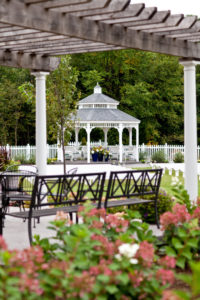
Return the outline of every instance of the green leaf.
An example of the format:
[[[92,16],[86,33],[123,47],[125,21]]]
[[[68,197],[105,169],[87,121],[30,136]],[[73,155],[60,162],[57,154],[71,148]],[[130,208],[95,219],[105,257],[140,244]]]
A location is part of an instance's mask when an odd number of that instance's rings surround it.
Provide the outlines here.
[[[176,294],[183,300],[191,300],[191,295],[185,291],[177,291],[179,290],[175,291],[175,295]]]
[[[188,259],[189,260],[191,260],[193,255],[190,249],[191,248],[186,248],[182,251],[182,255]]]
[[[193,248],[198,248],[198,242],[199,242],[197,238],[192,238],[187,241],[187,245]]]
[[[178,236],[180,236],[182,238],[186,238],[188,234],[187,234],[186,230],[182,227],[178,227],[177,231],[178,229]]]
[[[110,279],[110,277],[106,275],[101,274],[97,276],[97,279],[102,282],[104,283],[108,283]]]
[[[183,248],[183,246],[181,242],[178,238],[172,238],[172,243],[175,248],[175,249],[179,249]]]
[[[177,257],[175,256],[177,255],[174,249],[168,246],[165,247],[166,251],[166,254],[169,256]]]
[[[106,289],[110,294],[114,294],[118,292],[118,288],[114,285],[108,285],[107,287],[106,285]]]
[[[182,257],[179,257],[176,261],[176,265],[181,268],[184,269],[186,260],[186,258],[185,258],[181,256]]]
[[[119,279],[123,285],[124,285],[128,284],[129,280],[129,278],[127,274],[125,273],[121,273],[123,274],[119,274],[117,277],[118,281]]]

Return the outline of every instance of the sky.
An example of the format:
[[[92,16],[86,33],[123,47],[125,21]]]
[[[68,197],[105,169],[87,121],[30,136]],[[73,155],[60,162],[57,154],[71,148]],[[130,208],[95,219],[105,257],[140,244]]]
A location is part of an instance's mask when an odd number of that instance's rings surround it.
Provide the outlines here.
[[[200,17],[200,4],[199,0],[188,0],[190,1],[182,0],[142,0],[132,0],[131,2],[132,4],[137,3],[145,3],[145,7],[150,7],[154,6],[158,8],[159,12],[161,10],[170,10],[172,14],[178,14],[180,13],[186,15],[196,15]]]

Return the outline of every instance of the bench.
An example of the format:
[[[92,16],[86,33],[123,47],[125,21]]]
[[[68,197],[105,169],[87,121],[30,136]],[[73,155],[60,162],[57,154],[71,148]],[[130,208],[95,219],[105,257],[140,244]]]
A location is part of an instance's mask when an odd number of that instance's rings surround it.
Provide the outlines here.
[[[150,202],[154,202],[155,212],[155,217],[158,228],[159,228],[159,221],[157,207],[157,203],[158,195],[162,174],[162,169],[149,169],[145,170],[137,170],[117,171],[113,171],[110,173],[104,205],[105,209],[110,208],[122,206],[127,206],[129,207],[133,205],[140,204],[145,204]],[[154,196],[150,199],[144,199],[144,197],[149,195]]]
[[[43,176],[35,176],[35,180],[31,196],[30,206],[27,211],[9,212],[4,205],[1,209],[0,223],[1,235],[3,232],[3,218],[7,215],[18,218],[27,219],[28,221],[28,233],[30,244],[32,243],[32,221],[41,217],[56,215],[59,210],[70,214],[78,212],[79,206],[89,199],[95,207],[99,208],[103,205],[101,203],[105,180],[105,171],[100,173],[78,174],[59,175]],[[7,203],[3,201],[4,196],[2,193],[2,203]]]
[[[30,244],[32,242],[32,221],[41,217],[56,215],[57,211],[62,211],[71,215],[78,212],[79,207],[87,200],[91,201],[94,207],[100,208],[104,207],[105,209],[122,206],[130,206],[138,204],[145,204],[154,201],[156,222],[159,229],[159,224],[157,208],[157,201],[162,173],[162,169],[157,169],[153,170],[150,169],[146,170],[111,171],[106,190],[105,189],[105,179],[106,173],[73,174],[44,176],[36,176],[31,196],[29,211],[9,212],[6,207],[3,207],[0,219],[0,230],[2,230],[2,218],[6,215],[24,219],[28,219],[28,232]],[[151,199],[145,199],[143,198],[148,195],[153,196]],[[104,194],[106,194],[104,202],[102,201]]]

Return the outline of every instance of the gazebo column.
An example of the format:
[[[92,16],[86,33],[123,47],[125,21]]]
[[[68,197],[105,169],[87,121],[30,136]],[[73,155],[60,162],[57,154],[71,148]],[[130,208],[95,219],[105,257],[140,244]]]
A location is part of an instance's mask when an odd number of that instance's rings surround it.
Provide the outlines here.
[[[34,75],[36,79],[36,163],[38,170],[39,175],[46,175],[47,161],[47,144],[46,123],[46,76],[50,73],[44,72],[37,72],[31,74]]]
[[[88,122],[86,130],[87,134],[87,163],[90,163],[90,136],[91,130],[90,125]]]
[[[123,149],[122,140],[122,136],[123,130],[122,123],[120,123],[119,126],[118,130],[119,134],[119,162],[122,163],[123,157]]]
[[[193,61],[183,61],[179,62],[184,66],[184,133],[185,155],[185,188],[189,195],[191,201],[196,201],[198,194],[198,181],[197,174],[198,176],[197,161],[197,124],[196,113],[197,115],[196,108],[196,66],[197,62]]]
[[[132,128],[129,128],[129,146],[132,146]]]
[[[105,128],[103,129],[104,133],[104,139],[105,147],[107,147],[108,146],[107,139],[108,128]]]
[[[77,127],[75,127],[75,145],[78,146],[78,140],[79,128]]]
[[[139,159],[139,125],[137,125],[135,129],[136,129],[136,160],[138,163]]]

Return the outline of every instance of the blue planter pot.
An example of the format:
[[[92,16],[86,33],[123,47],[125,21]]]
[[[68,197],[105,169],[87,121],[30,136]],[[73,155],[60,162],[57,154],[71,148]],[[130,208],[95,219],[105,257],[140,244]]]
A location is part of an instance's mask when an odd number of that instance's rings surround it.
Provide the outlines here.
[[[93,153],[92,155],[92,159],[93,161],[97,161],[98,159],[98,153]]]
[[[109,156],[108,154],[105,158],[105,161],[109,161]]]
[[[101,153],[98,153],[98,161],[103,161],[103,156],[105,156]]]

